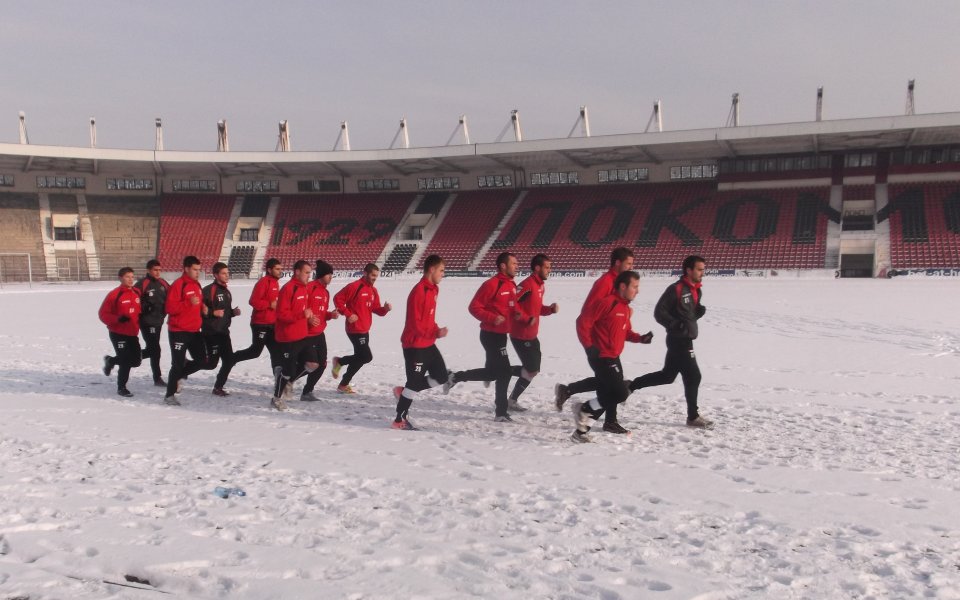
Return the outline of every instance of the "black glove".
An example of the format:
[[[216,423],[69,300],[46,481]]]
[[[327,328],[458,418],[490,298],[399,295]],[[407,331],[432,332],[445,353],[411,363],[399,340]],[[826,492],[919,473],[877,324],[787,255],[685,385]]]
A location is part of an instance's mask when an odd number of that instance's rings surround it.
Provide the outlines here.
[[[640,338],[640,343],[645,344],[649,344],[651,343],[654,336],[651,330],[646,333],[641,335]]]
[[[131,319],[126,315],[122,315],[118,318],[118,322],[123,323],[129,322]]]
[[[697,305],[696,309],[695,310],[695,314],[697,319],[701,318],[704,315],[706,311],[706,307],[703,305]]]
[[[586,348],[586,353],[589,360],[594,360],[598,358],[600,353],[599,349],[593,346]]]

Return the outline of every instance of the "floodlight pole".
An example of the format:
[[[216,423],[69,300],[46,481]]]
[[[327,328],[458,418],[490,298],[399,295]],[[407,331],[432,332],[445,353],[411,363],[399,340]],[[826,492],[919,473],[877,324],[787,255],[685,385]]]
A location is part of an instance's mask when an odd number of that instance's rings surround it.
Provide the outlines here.
[[[96,122],[95,117],[90,117],[90,148],[96,148],[97,140]]]
[[[662,123],[661,102],[658,98],[654,103],[652,112],[644,131],[645,133],[650,131],[651,126],[655,123],[657,132],[662,132]]]
[[[470,141],[466,115],[460,115],[457,126],[455,128],[448,139],[445,145],[449,146],[458,132],[462,130],[463,134],[463,142],[465,145],[469,145]]]
[[[818,122],[822,121],[823,97],[823,86],[819,86],[817,89],[816,110],[816,115],[815,120]]]
[[[740,100],[739,93],[734,93],[732,96],[731,107],[726,124],[727,128],[731,126],[735,127],[739,126],[740,120]]]
[[[217,152],[229,152],[228,128],[226,119],[222,119],[217,122],[218,137],[217,144]]]
[[[399,128],[394,137],[388,149],[393,149],[398,139],[402,137],[402,148],[409,148],[409,138],[406,118],[402,117],[400,121]]]
[[[905,110],[905,115],[915,115],[915,99],[914,94],[915,84],[915,80],[911,78],[908,82],[906,103]]]
[[[336,140],[333,146],[333,150],[336,150],[338,144],[342,143],[341,149],[345,151],[350,151],[350,146],[348,125],[347,121],[340,121],[340,131]]]
[[[25,114],[23,111],[19,111],[19,136],[20,144],[29,144],[29,142],[25,120]]]
[[[162,124],[162,119],[158,117],[159,118],[155,118],[155,151],[164,151],[163,135]]]
[[[590,133],[588,113],[586,105],[581,105],[579,111],[578,117],[573,126],[568,134],[567,138],[571,137],[579,124],[581,127],[581,133],[583,137],[590,137]]]
[[[511,111],[511,120],[513,127],[516,141],[521,142],[523,140],[519,114],[519,110],[515,109]]]
[[[292,150],[289,131],[289,125],[287,120],[281,120],[278,125],[279,131],[277,146],[275,150],[278,150],[282,152],[288,152]]]

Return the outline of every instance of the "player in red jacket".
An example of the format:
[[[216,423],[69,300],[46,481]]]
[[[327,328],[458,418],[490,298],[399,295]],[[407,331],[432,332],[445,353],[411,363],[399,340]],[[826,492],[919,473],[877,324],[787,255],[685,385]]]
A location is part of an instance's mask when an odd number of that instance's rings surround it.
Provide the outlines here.
[[[652,339],[652,333],[641,335],[633,331],[630,320],[633,312],[629,305],[636,296],[639,288],[639,275],[633,271],[623,271],[615,280],[613,294],[594,300],[585,308],[577,322],[578,337],[592,358],[591,363],[597,382],[597,397],[587,403],[573,402],[571,408],[576,428],[570,438],[577,442],[588,442],[591,438],[587,434],[592,423],[605,412],[614,412],[614,419],[606,421],[602,430],[623,435],[630,433],[616,422],[616,407],[628,397],[630,392],[624,379],[620,356],[626,341],[649,344]]]
[[[517,291],[517,302],[514,317],[511,323],[510,340],[521,361],[522,366],[512,366],[512,375],[518,378],[508,399],[508,410],[521,412],[527,409],[518,404],[519,397],[539,372],[541,364],[541,351],[538,337],[540,318],[554,314],[558,311],[558,304],[554,303],[544,307],[543,299],[546,281],[551,271],[551,260],[546,254],[536,254],[531,261],[531,274],[519,284]]]
[[[334,270],[330,264],[322,260],[317,260],[313,280],[308,286],[309,306],[314,315],[308,321],[308,337],[309,343],[314,349],[319,367],[308,373],[305,369],[305,363],[298,363],[297,372],[297,378],[302,377],[306,373],[307,378],[301,393],[300,401],[315,401],[320,400],[312,393],[323,372],[327,362],[327,346],[325,332],[327,321],[338,318],[339,314],[336,310],[329,310],[330,297],[328,287]]]
[[[334,357],[331,371],[334,378],[338,378],[342,367],[347,365],[347,371],[340,381],[337,390],[342,393],[351,394],[355,393],[349,383],[362,366],[372,361],[373,357],[369,344],[369,333],[372,323],[372,315],[385,316],[392,308],[390,303],[381,304],[379,294],[374,285],[380,273],[379,266],[369,262],[364,268],[364,275],[359,279],[346,286],[337,293],[333,299],[337,311],[346,318],[346,333],[353,345],[354,354],[342,357]]]
[[[202,369],[213,369],[216,364],[208,360],[205,344],[201,333],[202,317],[207,308],[202,301],[202,291],[199,281],[201,266],[200,260],[194,256],[186,256],[183,261],[183,275],[171,284],[166,297],[165,308],[168,315],[168,333],[171,350],[171,366],[168,377],[166,395],[164,401],[167,405],[179,406],[180,402],[174,397],[182,388],[181,379]],[[186,357],[188,351],[190,355],[190,362]]]
[[[404,386],[395,387],[394,392],[397,402],[396,416],[391,426],[395,429],[408,430],[416,429],[407,418],[408,412],[414,400],[418,399],[422,391],[447,383],[449,374],[443,358],[435,343],[437,339],[447,336],[447,328],[437,326],[435,316],[439,290],[438,285],[444,276],[445,268],[443,259],[437,255],[429,255],[423,263],[423,277],[413,288],[408,296],[405,325],[401,337],[406,373],[406,382]]]
[[[267,261],[265,268],[265,274],[255,285],[248,302],[253,309],[251,317],[252,342],[250,347],[233,353],[233,365],[245,361],[258,358],[266,346],[271,358],[271,367],[275,367],[279,364],[276,354],[276,346],[274,334],[277,300],[280,288],[279,283],[283,268],[281,263],[277,258],[272,258]]]
[[[289,394],[288,384],[295,378],[298,363],[302,364],[305,371],[309,373],[319,368],[318,358],[308,336],[309,326],[315,315],[310,307],[310,299],[308,289],[312,267],[306,260],[298,260],[294,266],[293,277],[281,288],[276,305],[276,317],[275,336],[280,363],[275,369],[275,387],[270,406],[282,411],[287,409],[284,396]]]
[[[614,282],[621,272],[632,270],[634,259],[633,251],[625,247],[618,247],[611,252],[610,261],[610,269],[595,281],[582,307],[580,315],[577,320],[578,324],[587,309],[596,299],[604,297],[614,292]],[[555,385],[555,403],[557,411],[561,411],[564,403],[571,395],[598,390],[598,383],[594,377],[590,377],[568,384],[559,383]],[[588,352],[587,356],[588,362],[593,369],[593,359]]]
[[[130,369],[141,365],[141,350],[138,337],[141,304],[140,293],[134,286],[135,277],[133,268],[125,267],[118,271],[120,285],[107,294],[99,309],[99,318],[107,327],[111,341],[117,356],[104,356],[103,373],[109,376],[114,366],[118,367],[117,389],[120,396],[129,397],[134,396],[127,388]]]
[[[498,274],[485,281],[476,292],[469,305],[469,311],[480,323],[480,340],[485,352],[486,358],[484,368],[461,371],[452,374],[445,386],[446,392],[457,383],[467,381],[495,381],[495,420],[499,422],[508,422],[513,421],[508,412],[508,401],[507,392],[512,371],[507,350],[507,337],[516,312],[516,285],[514,281],[518,264],[516,256],[509,252],[504,252],[497,256]]]

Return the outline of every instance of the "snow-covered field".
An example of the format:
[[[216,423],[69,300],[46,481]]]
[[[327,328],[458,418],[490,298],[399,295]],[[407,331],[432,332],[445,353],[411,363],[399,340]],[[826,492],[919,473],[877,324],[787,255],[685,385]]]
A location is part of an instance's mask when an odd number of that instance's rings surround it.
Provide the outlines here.
[[[329,376],[317,388],[328,400],[271,413],[267,357],[237,366],[225,400],[211,395],[212,373],[191,376],[178,408],[164,406],[145,366],[135,371],[129,387],[137,396],[121,400],[99,366],[109,347],[105,329],[95,318],[106,284],[3,289],[0,303],[0,598],[273,598],[960,598],[960,362],[960,313],[956,309],[957,282],[949,280],[707,280],[698,355],[703,373],[701,412],[718,423],[710,432],[686,429],[681,384],[636,392],[619,412],[632,437],[596,433],[594,445],[570,443],[571,418],[552,409],[552,384],[588,374],[572,325],[589,281],[548,281],[547,300],[560,302],[562,312],[543,321],[544,369],[521,400],[532,408],[510,424],[493,423],[492,391],[467,382],[444,397],[437,389],[412,407],[411,418],[423,431],[397,432],[388,428],[394,405],[390,388],[404,381],[399,336],[409,280],[380,280],[381,295],[396,311],[376,321],[371,342],[376,360],[355,378],[356,397],[337,396]],[[448,280],[442,282],[438,321],[452,331],[439,345],[451,369],[482,366],[476,325],[464,308],[479,280]],[[635,304],[634,329],[657,334],[652,346],[629,345],[623,357],[628,377],[660,368],[664,337],[650,313],[667,280],[647,280]],[[236,348],[249,343],[248,282],[237,282],[233,292],[244,312],[233,329]],[[349,348],[339,320],[327,336],[334,353]],[[212,493],[216,486],[242,487],[248,495],[223,499]]]

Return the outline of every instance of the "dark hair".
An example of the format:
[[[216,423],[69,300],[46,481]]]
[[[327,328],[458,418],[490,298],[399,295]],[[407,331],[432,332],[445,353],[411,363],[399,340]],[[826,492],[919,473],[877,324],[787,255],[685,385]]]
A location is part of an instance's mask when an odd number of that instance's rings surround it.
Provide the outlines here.
[[[617,247],[611,252],[610,259],[610,266],[612,267],[618,262],[622,262],[628,257],[634,257],[634,253],[631,249],[624,247]]]
[[[304,260],[299,260],[294,263],[293,268],[294,272],[302,270],[305,267],[309,267],[310,265],[309,261]]]
[[[439,265],[444,264],[444,259],[438,255],[432,254],[427,257],[424,261],[423,266],[423,272],[425,273],[431,269]]]
[[[124,267],[118,270],[118,278],[122,278],[125,274],[130,273],[134,273],[134,269],[130,267]]]
[[[363,269],[365,274],[369,274],[375,271],[380,271],[380,269],[376,264],[372,263],[367,263]]]
[[[531,270],[537,267],[542,267],[544,263],[551,260],[550,257],[542,253],[537,253],[531,260]]]
[[[697,255],[690,255],[683,260],[682,267],[685,276],[687,271],[687,270],[695,268],[696,264],[700,262],[705,264],[706,263],[705,259]]]
[[[212,268],[212,272],[214,275],[218,274],[223,270],[228,268],[228,265],[222,262],[218,262],[214,264]]]
[[[329,274],[333,274],[333,268],[330,264],[323,260],[318,259],[315,264],[314,279],[319,279]]]
[[[201,261],[195,256],[191,255],[187,256],[183,259],[183,267],[185,268],[201,264]]]
[[[271,258],[266,262],[265,269],[265,270],[269,270],[273,268],[273,267],[281,264],[280,260],[276,258]]]
[[[497,256],[496,263],[498,270],[501,264],[507,264],[510,256],[516,258],[515,254],[511,252],[502,252]]]
[[[149,270],[153,269],[155,267],[160,267],[161,265],[160,261],[156,259],[150,259],[146,264],[146,269]]]
[[[614,283],[614,290],[618,291],[621,285],[627,285],[635,280],[639,280],[640,276],[636,271],[632,271],[628,270],[620,273],[617,277]]]

